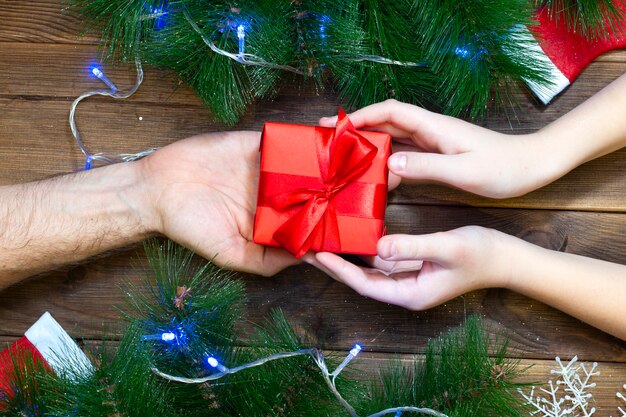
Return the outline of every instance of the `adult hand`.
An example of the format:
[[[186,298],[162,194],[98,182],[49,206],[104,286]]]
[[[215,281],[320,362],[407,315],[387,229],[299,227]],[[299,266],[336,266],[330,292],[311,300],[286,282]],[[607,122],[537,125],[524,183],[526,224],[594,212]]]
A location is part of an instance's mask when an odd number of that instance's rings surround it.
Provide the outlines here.
[[[515,136],[498,133],[455,118],[434,113],[419,107],[391,100],[363,108],[349,115],[350,119],[356,128],[387,132],[404,145],[396,146],[388,163],[390,171],[405,180],[415,180],[442,183],[483,196],[495,198],[506,198],[519,196],[546,185],[572,168],[559,159],[560,149],[554,149],[553,143],[539,133]],[[336,117],[320,119],[320,125],[330,127],[336,123]]]
[[[522,242],[517,239],[497,231],[476,226],[469,226],[446,232],[424,235],[389,235],[380,239],[377,246],[378,256],[370,260],[373,268],[366,268],[355,265],[334,254],[328,253],[306,254],[304,259],[339,281],[351,287],[361,295],[384,302],[401,306],[413,310],[422,310],[430,308],[470,291],[482,288],[507,286],[513,274],[512,261],[515,257],[516,242]]]
[[[151,208],[156,230],[219,265],[231,269],[263,275],[272,275],[299,261],[283,249],[262,246],[252,242],[253,222],[256,204],[259,166],[259,150],[260,132],[222,132],[196,136],[175,143],[165,147],[139,162],[141,175],[148,187],[146,197]]]

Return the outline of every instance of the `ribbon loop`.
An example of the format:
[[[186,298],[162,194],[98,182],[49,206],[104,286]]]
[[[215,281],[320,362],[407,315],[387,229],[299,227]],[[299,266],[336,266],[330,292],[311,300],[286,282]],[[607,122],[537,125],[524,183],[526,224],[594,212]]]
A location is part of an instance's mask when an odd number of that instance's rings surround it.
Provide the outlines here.
[[[323,185],[318,189],[299,189],[292,192],[277,195],[272,198],[277,209],[301,208],[278,228],[274,234],[274,239],[297,257],[304,255],[315,242],[324,242],[326,251],[339,251],[341,247],[336,211],[333,205],[333,199],[349,184],[361,176],[371,165],[377,153],[377,147],[357,132],[344,111],[340,109],[335,131],[329,136],[318,130],[316,134],[316,151]]]

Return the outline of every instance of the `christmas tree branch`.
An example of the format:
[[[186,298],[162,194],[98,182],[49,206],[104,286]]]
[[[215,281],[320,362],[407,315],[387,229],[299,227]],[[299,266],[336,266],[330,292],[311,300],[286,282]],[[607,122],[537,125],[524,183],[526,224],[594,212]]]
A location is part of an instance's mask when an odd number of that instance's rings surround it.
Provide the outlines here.
[[[220,379],[228,375],[265,364],[272,361],[303,355],[309,355],[320,369],[329,389],[341,404],[348,412],[352,417],[360,417],[352,405],[345,400],[336,387],[335,379],[351,359],[354,358],[360,349],[355,353],[352,350],[346,359],[334,372],[330,373],[327,366],[323,355],[317,348],[305,349],[292,352],[283,352],[274,354],[234,368],[226,368],[217,363],[216,364],[220,372],[201,378],[188,378],[169,375],[153,367],[151,369],[155,374],[169,381],[191,384],[201,384]],[[380,417],[389,414],[396,414],[403,411],[412,412],[439,417],[448,417],[444,414],[428,408],[422,407],[403,406],[401,407],[389,408],[371,415],[367,417]]]
[[[130,323],[115,349],[107,342],[93,355],[94,371],[87,375],[69,371],[63,374],[35,373],[23,367],[11,378],[19,396],[0,398],[0,407],[7,406],[16,416],[49,417],[53,416],[176,417],[188,416],[215,417],[247,416],[252,417],[337,417],[342,415],[375,417],[421,414],[436,417],[453,417],[500,415],[510,417],[521,417],[527,409],[516,393],[516,361],[506,358],[506,342],[492,350],[487,335],[476,318],[470,317],[456,330],[429,341],[423,359],[414,359],[408,364],[385,367],[363,388],[363,372],[356,377],[349,365],[362,349],[356,344],[343,360],[324,355],[320,349],[303,347],[314,345],[296,332],[279,310],[272,311],[268,319],[256,325],[256,332],[248,332],[245,341],[239,338],[246,310],[242,283],[210,263],[200,262],[189,253],[171,242],[159,243],[154,241],[146,245],[148,268],[144,285],[129,284],[126,289],[130,308],[125,314]],[[74,369],[69,358],[67,369]]]
[[[378,2],[370,0],[349,0],[342,2],[323,0],[276,1],[272,0],[243,0],[235,2],[188,0],[129,0],[124,2],[105,0],[69,0],[72,9],[91,27],[100,27],[107,58],[129,61],[138,56],[144,62],[169,68],[190,84],[218,119],[233,125],[253,100],[274,95],[282,70],[313,78],[321,88],[326,80],[333,80],[350,107],[358,107],[391,98],[442,109],[451,115],[468,114],[474,117],[483,114],[491,97],[502,105],[506,101],[496,93],[501,86],[522,80],[531,80],[541,84],[547,81],[540,64],[524,43],[506,36],[515,25],[530,25],[533,11],[528,0],[482,0],[477,2],[400,0],[393,2]]]
[[[305,74],[301,71],[288,65],[284,65],[267,62],[265,59],[255,55],[243,52],[243,48],[239,47],[241,52],[234,54],[219,48],[205,36],[186,10],[183,10],[183,14],[191,26],[201,37],[204,43],[214,52],[229,58],[237,62],[247,65],[260,66],[273,69],[283,70],[299,74]],[[245,40],[245,29],[241,25],[238,29],[238,35],[240,42],[240,46]]]

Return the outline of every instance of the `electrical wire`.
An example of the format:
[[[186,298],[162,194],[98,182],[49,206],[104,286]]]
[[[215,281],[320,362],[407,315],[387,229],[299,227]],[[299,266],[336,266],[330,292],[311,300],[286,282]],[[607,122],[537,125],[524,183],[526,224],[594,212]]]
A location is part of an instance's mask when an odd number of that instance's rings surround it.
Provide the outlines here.
[[[77,126],[75,118],[77,107],[83,100],[96,95],[110,97],[116,99],[125,99],[130,97],[138,90],[142,83],[144,78],[143,68],[138,57],[135,61],[137,73],[136,81],[134,85],[125,91],[120,91],[98,68],[94,68],[92,72],[110,88],[107,90],[103,89],[93,90],[82,94],[74,100],[70,108],[69,117],[69,122],[71,131],[80,149],[85,156],[85,170],[91,169],[93,161],[99,161],[105,163],[128,162],[140,159],[156,151],[159,148],[150,148],[134,154],[128,153],[117,154],[106,152],[94,153],[90,152],[83,141]]]
[[[321,371],[324,379],[328,387],[335,397],[352,417],[359,417],[359,415],[351,404],[346,401],[338,390],[335,382],[336,378],[352,359],[356,357],[361,350],[360,345],[355,345],[346,358],[333,373],[329,371],[322,352],[316,348],[304,349],[291,352],[281,352],[232,368],[228,368],[220,364],[217,360],[212,357],[209,358],[209,362],[212,367],[217,368],[219,372],[200,378],[190,378],[175,376],[165,373],[154,367],[151,368],[152,372],[161,377],[169,381],[190,384],[201,384],[218,380],[226,376],[255,367],[260,366],[269,362],[299,356],[310,356]],[[366,417],[381,417],[390,414],[397,416],[401,416],[402,412],[410,412],[437,417],[448,417],[448,416],[435,410],[423,407],[403,406],[399,407],[389,408]]]

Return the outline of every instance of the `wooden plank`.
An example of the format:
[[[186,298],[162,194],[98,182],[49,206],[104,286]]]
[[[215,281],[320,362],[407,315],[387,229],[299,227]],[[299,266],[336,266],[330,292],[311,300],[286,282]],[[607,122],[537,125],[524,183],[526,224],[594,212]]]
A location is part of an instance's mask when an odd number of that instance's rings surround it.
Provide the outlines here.
[[[340,348],[360,340],[374,351],[416,353],[423,347],[427,340],[448,328],[456,326],[467,314],[476,313],[485,317],[494,335],[505,334],[511,338],[511,353],[524,358],[543,358],[559,355],[566,357],[576,355],[597,360],[626,362],[626,344],[549,307],[509,291],[498,289],[477,291],[425,312],[412,312],[364,298],[307,265],[288,269],[270,280],[248,275],[244,277],[250,299],[248,309],[251,320],[258,321],[273,308],[281,308],[299,329],[308,330],[314,339],[324,343],[330,348]],[[71,333],[98,338],[103,324],[113,332],[120,323],[115,305],[123,305],[123,296],[116,288],[126,279],[136,283],[142,278],[141,266],[144,262],[141,254],[125,253],[56,273],[10,288],[0,294],[0,335],[18,335],[39,315],[48,309]],[[598,213],[418,206],[390,206],[388,220],[390,232],[423,233],[444,230],[464,224],[477,224],[496,228],[550,248],[626,264],[626,215]]]
[[[67,119],[70,101],[33,98],[29,96],[18,96],[11,98],[0,98],[0,158],[5,164],[0,171],[0,185],[37,180],[50,175],[69,172],[82,168],[84,161],[70,133]],[[520,198],[508,200],[490,200],[436,185],[419,185],[401,188],[391,194],[390,202],[403,204],[468,205],[490,207],[516,207],[626,212],[626,172],[623,168],[626,150],[622,150],[582,166],[550,186]],[[212,120],[209,112],[201,106],[138,103],[133,99],[117,103],[105,98],[92,98],[80,105],[77,114],[77,122],[87,145],[93,151],[134,152],[154,146],[163,146],[176,140],[202,132],[224,129]],[[313,124],[319,115],[332,114],[335,105],[333,96],[326,95],[301,97],[294,95],[281,96],[275,102],[262,102],[255,105],[236,128],[260,130],[265,120],[288,121],[296,123]]]
[[[74,43],[96,43],[100,38],[92,35],[83,37],[78,36],[84,29],[81,21],[65,11],[66,5],[63,4],[63,0],[49,0],[27,1],[0,0],[0,42]]]
[[[493,207],[584,210],[589,211],[603,211],[626,212],[626,197],[622,190],[626,189],[626,172],[623,165],[626,160],[626,148],[587,163],[547,186],[520,197],[501,200],[493,200],[441,185],[429,184],[419,184],[403,185],[390,195],[390,202],[401,204],[462,205],[468,205],[482,207]],[[549,157],[546,157],[546,163],[549,163]]]
[[[599,362],[597,369],[601,374],[591,379],[598,385],[589,391],[593,396],[597,416],[618,415],[617,406],[624,408],[624,402],[618,399],[616,392],[623,391],[622,386],[626,380],[626,365],[622,364]],[[550,379],[555,380],[555,376],[551,374],[551,370],[557,368],[556,362],[552,360],[521,360],[518,369],[528,368],[518,381],[530,383],[539,387],[543,386],[547,389],[547,383]],[[370,375],[378,370],[387,366],[390,360],[387,356],[373,355],[366,352],[355,361],[352,366],[366,375]],[[410,366],[413,357],[399,356],[402,363]],[[586,362],[586,367],[592,364]],[[528,388],[523,391],[528,394]]]
[[[44,44],[0,43],[0,55],[4,56],[0,64],[0,97],[7,97],[11,98],[32,96],[38,99],[72,100],[84,92],[98,89],[107,88],[90,71],[96,65],[100,66],[107,76],[121,89],[126,89],[135,84],[136,72],[134,65],[118,64],[101,64],[101,55],[96,46],[89,45]],[[134,102],[168,105],[185,105],[201,107],[201,103],[192,90],[180,83],[173,73],[153,68],[146,68],[145,78],[141,88],[133,98]]]
[[[100,54],[94,45],[36,44],[0,43],[0,54],[4,57],[0,64],[0,97],[35,96],[39,98],[74,98],[82,92],[103,87],[89,72],[92,65],[100,60]],[[512,97],[519,102],[519,108],[510,108],[505,112],[493,112],[488,118],[479,122],[487,127],[509,133],[526,133],[534,131],[575,107],[624,72],[626,65],[626,51],[619,51],[606,55],[615,59],[594,62],[565,93],[556,98],[549,106],[539,105],[535,99],[521,89]],[[135,98],[140,102],[201,105],[192,90],[180,86],[178,80],[172,73],[148,68],[143,86]],[[133,66],[109,64],[104,66],[105,73],[121,87],[134,84],[135,72]],[[329,114],[326,107],[309,106],[308,110],[315,122],[321,116],[334,113],[340,102],[335,95],[327,94],[333,105]],[[315,95],[314,88],[304,89],[293,86],[283,86],[283,94],[295,101],[299,94],[305,99]],[[302,105],[306,101],[301,98],[299,103],[290,103],[289,111],[296,104]]]

